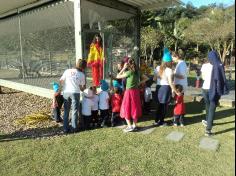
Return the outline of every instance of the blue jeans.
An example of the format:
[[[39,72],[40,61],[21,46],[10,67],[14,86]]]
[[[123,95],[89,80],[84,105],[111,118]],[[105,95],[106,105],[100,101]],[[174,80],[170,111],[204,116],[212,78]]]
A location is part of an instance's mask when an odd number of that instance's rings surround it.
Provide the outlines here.
[[[80,102],[80,94],[78,93],[65,93],[63,94],[64,102],[64,119],[63,123],[64,131],[68,132],[70,130],[69,125],[69,116],[70,108],[72,108],[72,115],[71,124],[73,132],[78,130],[78,118]]]
[[[209,90],[207,90],[203,89],[202,91],[205,104],[206,112],[206,117],[207,125],[206,130],[211,130],[213,125],[214,115],[215,117],[216,106],[218,102],[219,101],[210,101],[209,96]]]

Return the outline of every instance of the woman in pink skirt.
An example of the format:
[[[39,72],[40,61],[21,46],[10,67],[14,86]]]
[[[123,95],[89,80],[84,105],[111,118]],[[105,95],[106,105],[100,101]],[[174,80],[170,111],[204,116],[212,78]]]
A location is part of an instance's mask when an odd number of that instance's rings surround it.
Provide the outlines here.
[[[137,127],[136,125],[139,117],[141,117],[142,113],[140,95],[140,91],[138,87],[141,82],[139,80],[139,73],[135,63],[134,59],[129,59],[127,63],[125,64],[123,68],[117,76],[117,79],[121,79],[126,78],[126,90],[124,94],[124,96],[121,107],[120,116],[121,118],[125,118],[127,125],[128,125],[126,129],[124,129],[125,132],[129,132],[134,131]],[[145,79],[143,80],[146,81],[146,76],[141,76]],[[131,118],[133,121],[133,126],[131,123]],[[128,71],[125,70],[127,69]]]

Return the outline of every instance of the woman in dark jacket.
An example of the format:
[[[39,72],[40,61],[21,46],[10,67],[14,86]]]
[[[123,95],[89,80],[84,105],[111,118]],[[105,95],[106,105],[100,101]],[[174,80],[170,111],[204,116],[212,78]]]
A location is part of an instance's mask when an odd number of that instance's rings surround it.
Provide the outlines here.
[[[210,85],[208,91],[207,89],[203,89],[203,95],[206,107],[206,120],[202,121],[204,126],[206,126],[206,128],[205,135],[208,136],[212,135],[211,129],[212,131],[213,122],[215,114],[216,107],[222,95],[228,94],[229,93],[229,89],[228,88],[225,74],[224,67],[221,61],[220,60],[218,53],[216,51],[212,51],[208,53],[208,60],[209,62],[212,66],[212,70],[210,80],[203,80],[205,81],[209,81]],[[208,69],[208,73],[209,75],[209,71]]]

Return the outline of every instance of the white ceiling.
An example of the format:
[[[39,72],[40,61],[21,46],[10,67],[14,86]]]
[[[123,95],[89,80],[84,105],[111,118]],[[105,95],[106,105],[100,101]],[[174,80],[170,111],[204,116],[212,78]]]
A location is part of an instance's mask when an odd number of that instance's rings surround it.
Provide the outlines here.
[[[131,5],[135,7],[137,7],[142,10],[149,10],[162,8],[166,7],[173,6],[181,4],[181,1],[179,0],[117,0],[127,4]]]
[[[22,29],[22,33],[26,33],[45,30],[48,29],[52,29],[65,26],[74,26],[74,12],[73,2],[58,3],[57,5],[53,5],[48,8],[47,7],[33,10],[24,14],[21,22]],[[122,19],[126,19],[132,17],[132,14],[131,14],[111,8],[103,6],[84,0],[82,4],[82,24],[92,24],[98,22],[103,22],[113,20]],[[155,8],[159,7],[160,8],[164,6],[173,5],[178,1],[175,0],[118,0],[142,9],[149,7]],[[7,11],[27,5],[31,6],[31,3],[37,3],[48,2],[52,0],[0,0],[0,12]],[[12,16],[12,20],[4,20],[0,21],[0,35],[8,35],[13,33],[17,33],[18,25],[18,19],[13,17]]]
[[[163,7],[176,5],[181,3],[180,0],[117,0],[122,2],[139,8],[142,10],[158,8],[162,8]],[[52,1],[54,0],[0,0],[0,16],[5,13],[11,12],[12,11],[16,11],[17,8],[21,8],[25,6],[32,5],[32,6],[43,3]]]
[[[13,11],[13,12],[17,10],[17,8],[20,8],[25,6],[28,5],[36,3],[40,1],[44,2],[51,1],[49,0],[0,0],[0,17],[1,15],[2,14],[7,13]]]

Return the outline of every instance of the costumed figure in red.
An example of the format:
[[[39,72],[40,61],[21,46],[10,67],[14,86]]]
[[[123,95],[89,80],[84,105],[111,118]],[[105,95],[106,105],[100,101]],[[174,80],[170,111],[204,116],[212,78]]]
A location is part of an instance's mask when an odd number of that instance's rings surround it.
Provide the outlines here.
[[[104,79],[103,78],[103,68],[104,54],[102,44],[102,39],[100,35],[96,34],[90,46],[90,49],[87,62],[88,67],[91,67],[92,71],[93,85],[97,87],[100,85],[100,80]]]

